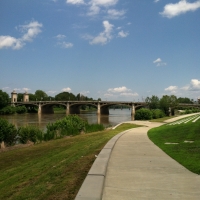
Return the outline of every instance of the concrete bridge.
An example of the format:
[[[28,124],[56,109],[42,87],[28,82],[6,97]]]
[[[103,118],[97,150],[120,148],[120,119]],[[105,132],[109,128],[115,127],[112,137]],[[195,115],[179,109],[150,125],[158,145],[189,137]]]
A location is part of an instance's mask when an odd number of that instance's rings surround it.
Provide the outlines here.
[[[26,102],[12,102],[12,105],[15,106],[38,107],[38,113],[41,114],[52,114],[54,113],[53,108],[56,105],[61,105],[65,107],[66,107],[66,114],[80,114],[80,107],[84,105],[88,105],[96,108],[97,110],[97,114],[100,115],[109,115],[109,107],[112,106],[116,105],[121,106],[128,106],[131,110],[131,115],[134,116],[135,114],[135,110],[136,110],[142,107],[145,107],[147,104],[143,102],[129,102],[109,101],[28,101]]]

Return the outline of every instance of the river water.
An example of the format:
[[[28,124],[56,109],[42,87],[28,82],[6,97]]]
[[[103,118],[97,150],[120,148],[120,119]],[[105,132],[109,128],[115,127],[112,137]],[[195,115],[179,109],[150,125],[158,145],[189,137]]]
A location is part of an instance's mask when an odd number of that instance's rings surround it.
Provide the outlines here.
[[[18,128],[21,126],[32,125],[39,127],[42,130],[44,130],[47,124],[50,123],[55,122],[56,120],[64,118],[67,114],[30,114],[25,114],[5,115],[1,115],[0,117],[3,118],[7,119],[9,122],[13,124]],[[95,111],[90,112],[86,112],[79,114],[80,117],[87,120],[89,124],[99,123],[100,125],[100,123],[107,127],[108,126],[114,126],[122,122],[127,121],[132,121],[133,119],[131,116],[131,111],[128,109],[111,109],[109,110],[109,114],[108,116],[102,115],[103,116],[98,116]]]

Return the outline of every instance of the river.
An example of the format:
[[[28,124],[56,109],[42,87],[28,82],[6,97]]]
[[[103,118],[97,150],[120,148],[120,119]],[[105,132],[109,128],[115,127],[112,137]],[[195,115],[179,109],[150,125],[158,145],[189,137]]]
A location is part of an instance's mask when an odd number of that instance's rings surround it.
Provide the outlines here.
[[[44,130],[47,124],[50,123],[55,122],[56,120],[64,118],[67,114],[31,114],[27,113],[25,114],[5,115],[0,115],[1,118],[5,118],[6,119],[11,123],[15,125],[18,129],[20,126],[33,125],[38,127],[42,130]],[[90,124],[100,123],[107,127],[108,126],[114,126],[122,122],[127,121],[132,121],[131,112],[129,109],[110,109],[109,112],[110,113],[108,116],[102,115],[103,116],[98,116],[95,111],[90,112],[86,112],[79,114],[80,117],[87,120]]]

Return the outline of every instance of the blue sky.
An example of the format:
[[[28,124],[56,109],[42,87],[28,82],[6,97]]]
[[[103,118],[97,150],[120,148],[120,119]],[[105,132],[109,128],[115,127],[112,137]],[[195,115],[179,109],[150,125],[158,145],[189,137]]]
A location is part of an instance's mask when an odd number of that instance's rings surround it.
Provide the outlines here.
[[[80,93],[96,99],[100,97],[102,100],[137,101],[153,95],[160,97],[173,94],[179,97],[188,97],[196,100],[200,95],[200,0],[41,0],[28,1],[24,0],[0,0],[0,89],[8,93],[12,91],[33,93],[38,89],[45,91],[48,95],[53,96],[63,91],[67,91],[76,94]]]

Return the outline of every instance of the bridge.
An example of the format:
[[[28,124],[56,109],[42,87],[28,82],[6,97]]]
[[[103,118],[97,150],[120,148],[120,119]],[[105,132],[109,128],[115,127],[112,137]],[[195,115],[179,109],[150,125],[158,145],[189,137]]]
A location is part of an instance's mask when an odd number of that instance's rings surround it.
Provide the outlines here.
[[[14,106],[38,107],[38,113],[41,114],[53,114],[54,112],[53,107],[57,105],[61,105],[65,107],[66,109],[66,114],[80,114],[80,107],[84,105],[88,105],[96,108],[97,110],[97,114],[100,115],[109,115],[109,107],[114,106],[126,106],[130,108],[131,110],[131,114],[134,118],[136,110],[143,107],[147,107],[148,105],[147,103],[143,102],[135,102],[115,101],[29,101],[29,95],[26,91],[23,96],[23,101],[19,102],[17,100],[17,94],[14,90],[11,94],[11,105]],[[200,107],[200,104],[178,104],[177,107]],[[169,112],[171,113],[171,110],[174,108],[169,108]]]
[[[88,105],[96,108],[97,110],[97,114],[100,115],[109,115],[109,107],[112,106],[118,105],[121,106],[126,106],[130,108],[131,110],[131,115],[134,116],[135,114],[135,110],[136,110],[142,107],[145,107],[147,104],[143,102],[129,102],[111,101],[28,101],[24,102],[12,102],[11,104],[14,106],[38,107],[38,113],[41,114],[54,114],[53,107],[57,105],[61,105],[65,107],[66,109],[66,114],[80,114],[80,107],[84,105]]]

